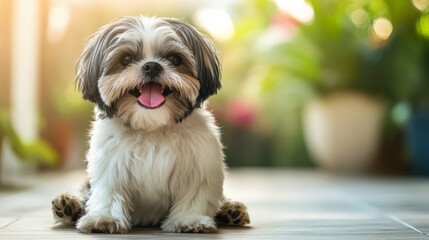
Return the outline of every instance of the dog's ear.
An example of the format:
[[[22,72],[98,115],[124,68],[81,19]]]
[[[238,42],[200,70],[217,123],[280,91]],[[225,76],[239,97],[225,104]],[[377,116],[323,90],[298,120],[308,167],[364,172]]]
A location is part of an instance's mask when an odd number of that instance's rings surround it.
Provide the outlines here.
[[[77,63],[77,70],[76,85],[78,89],[82,94],[84,99],[88,100],[96,104],[101,111],[105,113],[108,117],[112,117],[115,113],[116,109],[113,103],[109,105],[103,102],[98,89],[98,82],[103,73],[103,62],[108,52],[108,48],[117,40],[117,36],[126,31],[133,20],[130,18],[121,18],[100,28],[88,41]]]
[[[217,92],[221,87],[221,68],[217,50],[211,40],[191,26],[176,19],[168,19],[170,18],[164,20],[172,25],[176,32],[186,45],[190,48],[194,55],[197,65],[197,77],[200,83],[199,95],[197,99],[196,105],[199,106],[210,96],[217,93]]]

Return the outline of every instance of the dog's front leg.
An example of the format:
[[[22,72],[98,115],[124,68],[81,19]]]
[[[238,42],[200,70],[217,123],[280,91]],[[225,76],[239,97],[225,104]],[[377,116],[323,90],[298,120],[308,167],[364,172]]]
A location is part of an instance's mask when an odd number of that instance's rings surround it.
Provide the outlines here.
[[[121,192],[120,187],[116,186],[109,186],[109,183],[114,184],[115,181],[111,179],[105,182],[106,178],[102,183],[98,182],[92,183],[91,188],[91,194],[87,202],[86,209],[86,213],[77,223],[76,228],[82,232],[88,233],[92,232],[115,233],[127,233],[131,228],[131,217],[129,211],[131,206],[129,206],[130,202],[127,195]]]
[[[220,206],[220,201],[222,198],[223,184],[223,168],[219,166],[220,167],[214,167],[210,174],[203,174],[199,173],[195,174],[191,173],[187,174],[181,173],[181,177],[186,176],[186,178],[181,178],[179,177],[171,187],[176,193],[174,197],[173,204],[168,217],[164,221],[161,226],[162,230],[169,232],[183,232],[206,233],[218,231],[213,218]]]
[[[203,233],[208,233],[217,231],[216,225],[213,219],[213,215],[218,207],[218,202],[213,201],[213,199],[208,199],[211,194],[206,190],[201,189],[201,191],[194,193],[190,192],[184,196],[180,196],[175,202],[173,207],[168,217],[162,224],[161,229],[168,232]]]
[[[92,139],[87,157],[88,161],[87,171],[90,185],[89,197],[86,203],[85,214],[77,223],[76,228],[82,232],[127,233],[131,228],[131,217],[130,212],[133,208],[129,190],[127,187],[130,181],[126,165],[127,160],[126,156],[122,156],[122,152],[116,150],[114,146],[107,144],[98,144],[97,139]]]
[[[86,209],[86,213],[77,223],[76,228],[82,232],[88,233],[93,232],[116,233],[127,233],[131,228],[131,217],[129,211],[131,206],[129,206],[130,202],[127,195],[121,192],[120,187],[116,186],[109,186],[109,183],[113,185],[115,181],[111,179],[110,180],[104,179],[103,183],[98,182],[92,183],[91,190],[91,194],[87,202]]]

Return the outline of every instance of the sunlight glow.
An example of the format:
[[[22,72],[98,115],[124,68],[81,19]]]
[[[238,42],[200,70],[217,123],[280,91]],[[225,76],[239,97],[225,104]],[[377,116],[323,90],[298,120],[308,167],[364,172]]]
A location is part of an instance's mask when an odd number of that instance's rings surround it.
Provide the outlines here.
[[[427,10],[429,7],[429,0],[412,0],[413,5],[418,9],[418,10],[423,11]]]
[[[388,39],[391,35],[393,31],[393,26],[390,20],[389,20],[385,18],[382,17],[375,19],[373,25],[373,32],[374,36],[377,40],[384,41]]]
[[[212,37],[219,41],[225,41],[229,39],[233,36],[234,32],[234,26],[232,21],[229,15],[225,9],[221,8],[204,8],[197,11],[194,16],[194,20],[200,27],[209,32]]]
[[[310,24],[313,22],[314,18],[314,11],[311,5],[304,0],[277,0],[275,1],[278,7],[283,11],[289,14],[301,23]]]
[[[40,12],[38,11],[39,1],[35,0],[17,0],[13,15],[13,20],[11,74],[11,90],[10,94],[12,123],[18,134],[22,137],[24,141],[31,141],[37,137],[37,116],[38,102],[37,89],[39,89],[39,58],[40,54],[39,50],[40,44],[39,40],[40,26]]]
[[[355,26],[360,27],[364,27],[369,21],[369,16],[367,12],[364,9],[360,8],[359,9],[355,9],[351,14],[351,20]]]
[[[59,6],[54,6],[50,9],[48,19],[48,28],[47,32],[49,41],[53,43],[55,43],[61,40],[65,33],[70,20],[70,13],[69,9],[65,6],[63,6],[57,5]]]

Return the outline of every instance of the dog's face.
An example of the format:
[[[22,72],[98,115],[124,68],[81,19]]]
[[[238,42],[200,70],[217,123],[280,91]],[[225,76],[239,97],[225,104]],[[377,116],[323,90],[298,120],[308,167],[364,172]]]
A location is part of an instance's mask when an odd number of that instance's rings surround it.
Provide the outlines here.
[[[211,42],[192,27],[176,19],[164,18],[125,17],[102,27],[88,42],[78,62],[77,85],[84,98],[96,104],[101,117],[108,118],[117,117],[122,120],[125,126],[135,129],[146,129],[151,130],[180,122],[199,106],[211,95],[215,94],[221,86],[220,79],[220,67],[216,50]]]

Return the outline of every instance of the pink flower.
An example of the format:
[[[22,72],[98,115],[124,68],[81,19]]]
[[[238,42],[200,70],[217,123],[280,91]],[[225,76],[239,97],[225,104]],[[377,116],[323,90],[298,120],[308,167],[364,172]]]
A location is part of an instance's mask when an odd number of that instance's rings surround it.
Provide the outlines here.
[[[294,33],[297,28],[301,25],[299,21],[298,21],[287,13],[281,12],[277,12],[272,16],[271,23],[271,27],[274,27],[280,29],[285,32],[289,34],[290,34]]]
[[[233,99],[227,104],[226,109],[226,115],[228,120],[238,127],[245,128],[251,125],[254,121],[256,117],[257,113],[257,109],[256,104],[250,101],[242,99]]]

